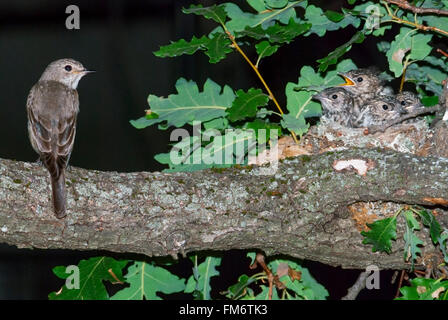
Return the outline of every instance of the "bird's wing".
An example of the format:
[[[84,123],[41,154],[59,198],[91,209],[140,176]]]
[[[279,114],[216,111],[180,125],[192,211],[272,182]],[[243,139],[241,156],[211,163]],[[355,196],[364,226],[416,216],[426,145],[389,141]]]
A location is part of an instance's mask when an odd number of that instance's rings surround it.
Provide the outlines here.
[[[79,105],[77,92],[61,84],[49,82],[42,83],[38,82],[32,89],[28,98],[27,105],[28,118],[29,120],[28,126],[30,139],[34,149],[39,153],[44,164],[50,172],[51,176],[58,177],[60,173],[60,169],[65,168],[69,159],[73,147],[76,130],[76,122]]]
[[[28,129],[31,143],[36,152],[40,153],[39,154],[51,152],[51,120],[40,115],[38,110],[37,103],[39,99],[35,97],[37,97],[39,93],[39,89],[36,84],[32,88],[28,96],[27,103],[28,125]]]

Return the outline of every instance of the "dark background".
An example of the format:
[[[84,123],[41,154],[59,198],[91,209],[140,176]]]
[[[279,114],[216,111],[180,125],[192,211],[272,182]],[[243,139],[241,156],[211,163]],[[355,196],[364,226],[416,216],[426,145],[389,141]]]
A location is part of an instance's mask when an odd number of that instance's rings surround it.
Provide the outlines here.
[[[233,53],[216,65],[210,65],[206,56],[200,53],[194,55],[168,59],[156,58],[152,52],[173,40],[206,34],[214,28],[214,24],[195,16],[182,14],[181,8],[192,3],[212,4],[217,1],[144,0],[139,1],[111,0],[106,1],[17,0],[0,2],[0,158],[14,159],[22,161],[35,161],[37,157],[30,145],[27,137],[25,105],[28,92],[50,61],[62,58],[74,58],[97,72],[82,79],[78,88],[80,96],[80,110],[75,146],[71,159],[72,166],[109,171],[156,171],[164,168],[153,159],[154,154],[168,151],[169,131],[163,132],[154,127],[138,130],[129,125],[129,120],[141,117],[147,107],[147,94],[165,96],[175,92],[174,85],[179,76],[194,80],[201,86],[208,77],[221,85],[228,84],[235,89],[261,86],[253,72],[238,54]],[[78,264],[80,259],[101,254],[97,252],[84,252],[18,249],[0,244],[0,299],[46,299],[49,292],[58,290],[64,282],[52,274],[51,269],[57,265]],[[300,68],[305,64],[316,66],[315,61],[350,39],[355,29],[348,28],[341,32],[331,32],[322,39],[314,35],[280,48],[275,56],[262,60],[260,69],[281,104],[285,105],[284,88],[288,82],[297,82]],[[313,262],[306,262],[315,278],[328,288],[332,299],[339,299],[355,280],[358,272],[329,267]],[[213,298],[220,298],[219,292],[236,282],[240,274],[249,272],[245,251],[225,252],[220,277],[212,278]],[[382,70],[385,66],[385,58],[377,52],[373,39],[353,47],[350,56],[359,67],[376,65]],[[382,272],[382,290],[363,293],[359,298],[392,298],[396,289],[390,283],[391,272]],[[66,30],[65,23],[67,16],[65,9],[71,3],[81,8],[81,30]],[[182,277],[191,274],[191,264],[185,258],[176,268]],[[346,1],[314,1],[314,3],[336,10]],[[248,55],[254,57],[252,50],[248,49]],[[239,4],[244,7],[245,0]]]

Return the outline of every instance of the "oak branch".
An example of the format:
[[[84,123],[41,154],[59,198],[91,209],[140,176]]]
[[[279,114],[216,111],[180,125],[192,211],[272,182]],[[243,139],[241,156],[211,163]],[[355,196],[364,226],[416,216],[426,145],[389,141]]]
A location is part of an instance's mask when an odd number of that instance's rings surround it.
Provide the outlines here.
[[[277,172],[273,175],[262,175],[259,167],[254,166],[217,170],[175,173],[144,172],[132,173],[105,172],[72,168],[67,174],[67,218],[60,220],[55,218],[51,208],[49,179],[46,170],[37,164],[0,159],[0,242],[23,248],[34,248],[85,250],[105,250],[113,252],[139,253],[149,256],[174,255],[203,250],[258,249],[269,255],[278,253],[347,268],[363,268],[373,263],[382,268],[403,268],[407,266],[403,259],[403,242],[396,240],[391,254],[371,253],[371,246],[363,245],[357,221],[346,206],[360,202],[377,201],[445,208],[448,204],[448,158],[430,156],[424,157],[388,150],[359,148],[285,159],[280,162]],[[420,236],[425,242],[425,254],[435,250],[424,231]],[[439,221],[444,227],[448,226],[446,215],[439,215]],[[403,221],[399,220],[399,240],[402,229]]]

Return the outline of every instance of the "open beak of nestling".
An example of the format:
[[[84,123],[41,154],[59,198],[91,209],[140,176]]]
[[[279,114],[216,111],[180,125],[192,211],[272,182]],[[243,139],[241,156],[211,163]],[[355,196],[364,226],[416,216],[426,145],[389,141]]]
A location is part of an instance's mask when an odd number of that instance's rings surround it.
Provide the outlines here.
[[[346,82],[338,86],[351,86],[355,85],[354,81],[353,81],[348,77],[344,74],[342,73],[337,73],[343,78],[344,78],[345,81]]]

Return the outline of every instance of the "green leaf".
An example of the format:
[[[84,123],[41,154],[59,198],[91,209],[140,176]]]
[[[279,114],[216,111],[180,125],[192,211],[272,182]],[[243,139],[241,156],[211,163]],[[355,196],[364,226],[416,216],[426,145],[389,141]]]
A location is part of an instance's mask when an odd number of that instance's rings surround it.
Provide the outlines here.
[[[442,94],[442,81],[448,77],[448,72],[441,71],[440,69],[432,66],[422,65],[417,64],[419,63],[413,63],[407,68],[406,77],[406,81],[412,82],[416,84],[417,90],[423,87],[428,91],[432,92],[439,96]]]
[[[103,281],[108,281],[112,283],[116,283],[118,278],[119,281],[124,281],[122,274],[122,270],[127,264],[129,260],[120,260],[118,261],[109,257],[95,257],[87,260],[81,260],[78,265],[79,271],[79,289],[70,289],[65,285],[57,292],[53,292],[48,295],[50,300],[101,300],[108,299],[109,296],[103,283]],[[66,273],[66,267],[62,266],[58,266],[53,269],[54,274],[62,279],[66,279],[72,275]]]
[[[292,261],[278,259],[280,260],[275,260],[269,263],[268,266],[273,272],[277,274],[277,268],[282,264],[287,264],[290,268],[295,270],[301,272],[301,280],[293,280],[287,275],[281,277],[280,279],[285,285],[289,289],[293,291],[296,295],[296,299],[313,300],[325,300],[329,295],[328,291],[320,284],[314,279],[307,268],[303,267]]]
[[[226,12],[223,5],[213,5],[209,7],[203,7],[201,4],[197,5],[192,4],[188,9],[184,8],[182,10],[184,13],[189,14],[201,15],[208,19],[211,19],[221,24],[224,24],[226,19]]]
[[[429,107],[437,105],[439,103],[439,99],[438,96],[425,96],[421,98],[421,101],[423,105]]]
[[[260,285],[260,287],[262,291],[258,294],[255,296],[255,300],[269,300],[269,287],[264,285]],[[272,300],[280,300],[280,298],[278,295],[276,288],[274,287],[272,291]]]
[[[429,34],[424,34],[420,33],[418,34],[417,34],[412,37],[411,52],[409,58],[413,60],[422,60],[429,55],[432,49],[432,47],[428,44],[431,40],[433,35]]]
[[[445,263],[448,263],[448,252],[447,248],[448,244],[448,231],[446,228],[443,233],[441,235],[438,241],[439,243],[440,249],[442,252],[444,256],[444,259]]]
[[[234,33],[242,31],[247,27],[255,28],[255,27],[259,26],[265,29],[278,21],[284,24],[287,24],[291,18],[296,18],[296,12],[294,7],[300,4],[302,1],[291,1],[284,8],[268,10],[263,11],[256,14],[244,12],[234,3],[227,3],[223,4],[230,20],[226,24],[227,29],[231,32]]]
[[[221,257],[206,257],[205,261],[198,265],[196,264],[194,268],[194,274],[188,279],[185,291],[187,293],[197,292],[199,294],[200,300],[211,300],[210,293],[211,289],[210,284],[210,279],[214,276],[220,275],[216,269],[221,263]]]
[[[434,244],[438,244],[442,231],[442,229],[440,225],[432,213],[426,210],[420,210],[418,213],[422,220],[422,223],[427,227],[429,227],[430,231],[430,235],[432,240]]]
[[[229,122],[227,118],[217,118],[204,123],[203,123],[205,131],[206,130],[212,129],[223,130],[229,127]]]
[[[128,273],[125,277],[126,281],[131,286],[118,291],[115,295],[111,297],[111,300],[162,300],[158,295],[157,297],[157,292],[161,292],[167,294],[184,291],[185,285],[185,279],[180,279],[165,269],[143,262],[136,261],[129,269]]]
[[[276,9],[280,9],[286,7],[287,3],[288,5],[288,0],[265,0],[266,5],[270,8]]]
[[[391,44],[390,42],[385,41],[381,41],[377,43],[377,47],[380,52],[385,53],[389,50],[390,50]]]
[[[179,142],[174,145],[169,153],[155,155],[155,159],[161,163],[169,165],[169,169],[165,169],[164,172],[193,171],[211,168],[226,168],[236,164],[245,165],[248,161],[248,157],[256,153],[256,149],[248,149],[256,143],[256,136],[253,130],[229,129],[223,134],[217,130],[209,130],[202,132],[201,137],[197,136],[189,136],[185,137]]]
[[[335,64],[338,62],[339,58],[343,56],[345,53],[349,51],[354,43],[361,43],[364,41],[365,37],[363,32],[362,31],[358,31],[349,41],[344,44],[340,46],[330,53],[327,57],[320,59],[316,60],[319,64],[319,71],[323,72],[327,70],[330,65]]]
[[[226,86],[222,89],[219,85],[209,79],[205,82],[203,92],[200,92],[196,83],[180,78],[176,84],[177,94],[171,94],[166,98],[149,95],[148,100],[152,112],[155,112],[160,116],[155,119],[148,119],[144,117],[137,120],[131,121],[131,124],[138,129],[162,122],[166,122],[166,126],[171,126],[180,127],[195,120],[200,121],[206,121],[225,116],[226,109],[231,106],[235,96],[232,89]]]
[[[433,279],[419,278],[415,278],[410,280],[411,286],[407,286],[400,288],[400,292],[403,295],[395,300],[437,300],[446,299],[446,294],[444,294],[448,288],[448,280]]]
[[[257,89],[251,88],[247,93],[240,89],[236,93],[237,96],[233,103],[231,108],[227,109],[228,117],[229,120],[234,122],[242,119],[255,117],[257,112],[258,107],[267,105],[269,98],[266,94],[263,94],[261,89]]]
[[[294,40],[298,36],[303,34],[309,30],[312,24],[306,23],[298,23],[292,19],[286,24],[276,24],[271,26],[266,29],[263,28],[259,25],[255,27],[251,27],[247,26],[244,30],[237,32],[237,37],[242,37],[247,36],[253,38],[257,40],[264,39],[268,39],[272,43],[289,43]]]
[[[379,28],[374,29],[374,31],[372,33],[373,36],[384,36],[386,30],[390,30],[392,27],[392,25],[387,25],[383,26]]]
[[[412,211],[406,210],[404,214],[406,221],[406,231],[404,235],[405,246],[404,247],[404,260],[407,261],[411,260],[412,265],[411,270],[415,269],[414,268],[414,264],[417,259],[417,255],[421,255],[421,249],[418,247],[424,244],[415,234],[414,231],[420,229],[420,226],[418,222],[415,218]]]
[[[387,218],[380,220],[378,220],[371,224],[366,224],[371,230],[367,232],[363,231],[360,233],[366,238],[363,240],[363,244],[373,244],[372,251],[374,252],[379,251],[389,253],[391,252],[391,240],[396,240],[396,217],[391,218]]]
[[[234,300],[240,299],[246,296],[248,293],[247,287],[251,284],[257,281],[256,279],[243,274],[238,278],[238,282],[235,284],[229,287],[224,293],[225,294],[227,298]]]
[[[305,21],[312,24],[310,31],[305,35],[309,35],[313,33],[321,37],[325,35],[327,31],[333,31],[338,29],[347,27],[348,25],[352,25],[356,28],[358,28],[360,24],[360,18],[350,14],[344,14],[344,18],[336,22],[331,21],[325,14],[322,9],[318,7],[313,5],[306,6],[305,17]]]
[[[276,52],[278,50],[279,46],[277,45],[272,45],[267,41],[263,41],[255,45],[256,51],[259,56],[259,60],[260,59],[270,56]]]
[[[258,12],[261,12],[266,10],[267,9],[265,5],[265,1],[263,0],[247,0],[248,4]]]
[[[422,60],[431,52],[431,48],[428,44],[432,37],[432,34],[416,34],[416,30],[405,27],[402,27],[399,34],[395,38],[386,54],[389,64],[389,68],[395,75],[397,77],[401,75],[404,67],[403,62],[406,55],[409,54],[409,59],[414,60]]]
[[[281,125],[282,127],[289,130],[294,131],[297,135],[301,136],[305,133],[306,133],[309,127],[309,124],[307,124],[304,117],[297,117],[293,114],[285,114],[282,116]]]
[[[256,256],[257,253],[255,252],[248,252],[246,256],[251,259],[250,265],[251,265],[255,262]]]
[[[216,63],[225,58],[226,54],[231,52],[234,50],[230,46],[231,42],[227,35],[223,33],[216,32],[212,37],[209,42],[206,46],[208,50],[204,53],[210,57],[209,62],[212,63]]]
[[[270,123],[266,121],[259,119],[253,120],[255,121],[245,123],[243,127],[245,129],[253,129],[255,133],[257,140],[258,146],[263,145],[270,140],[271,130],[275,130],[277,131],[276,135],[277,137],[281,136],[281,128],[278,124],[274,123]],[[263,129],[265,130],[265,134],[261,134]]]
[[[189,43],[185,39],[181,39],[168,45],[161,46],[159,50],[153,53],[155,56],[164,58],[165,57],[176,57],[181,55],[186,54],[190,55],[195,53],[196,51],[205,49],[211,40],[205,36],[203,36],[200,38],[193,37]]]
[[[331,10],[327,10],[326,12],[325,10],[325,15],[330,21],[335,22],[339,22],[344,19],[345,16],[342,13]]]

